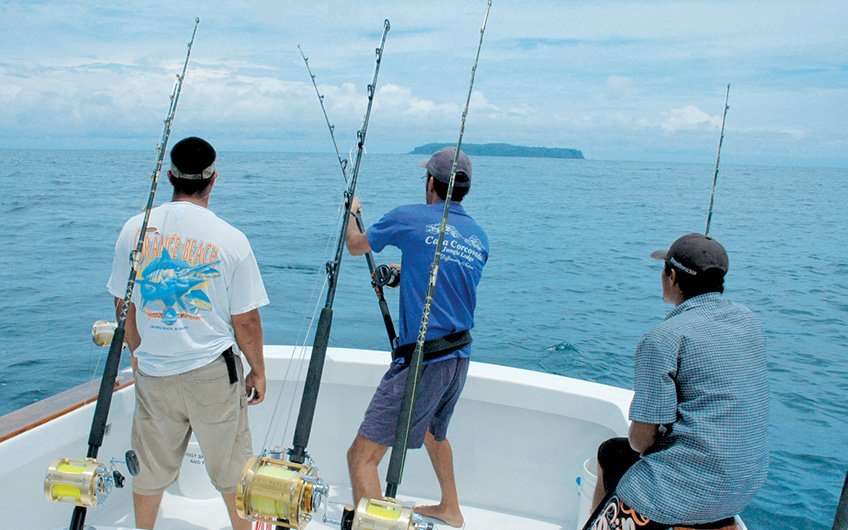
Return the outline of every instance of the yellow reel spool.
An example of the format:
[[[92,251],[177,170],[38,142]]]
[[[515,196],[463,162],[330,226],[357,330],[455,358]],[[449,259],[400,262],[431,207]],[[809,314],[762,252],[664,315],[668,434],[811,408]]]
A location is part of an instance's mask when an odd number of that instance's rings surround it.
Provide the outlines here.
[[[236,492],[236,505],[239,516],[248,520],[270,523],[287,528],[303,529],[309,522],[313,513],[319,509],[329,490],[328,486],[317,477],[317,468],[265,456],[251,458],[244,467]]]
[[[109,346],[111,342],[118,324],[114,321],[98,320],[92,325],[91,334],[93,342],[97,345],[102,347]]]
[[[44,491],[47,498],[53,502],[60,502],[71,503],[81,507],[92,508],[102,503],[111,492],[113,481],[112,475],[106,467],[93,459],[77,459],[61,458],[49,466],[44,483]]]
[[[352,526],[352,530],[416,530],[429,527],[419,524],[412,508],[401,504],[397,501],[390,498],[376,499],[362,498],[359,503],[355,512]]]

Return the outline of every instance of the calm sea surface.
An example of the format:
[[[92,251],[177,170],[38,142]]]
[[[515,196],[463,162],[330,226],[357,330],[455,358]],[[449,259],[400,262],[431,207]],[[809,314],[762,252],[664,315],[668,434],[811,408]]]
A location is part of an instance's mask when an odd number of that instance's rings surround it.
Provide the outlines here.
[[[475,339],[475,359],[631,387],[633,351],[642,333],[661,320],[670,308],[661,302],[658,265],[646,256],[685,232],[702,230],[712,171],[709,164],[638,163],[477,157],[473,190],[465,206],[488,231],[492,253],[480,288]],[[722,169],[712,231],[729,250],[731,266],[726,295],[754,309],[766,324],[771,397],[770,423],[771,464],[769,481],[745,515],[751,529],[830,528],[838,494],[848,463],[848,325],[848,170],[727,166]],[[93,346],[88,333],[93,320],[111,317],[111,300],[105,289],[116,235],[124,220],[138,212],[147,197],[152,153],[80,151],[0,151],[0,291],[5,304],[0,320],[0,415],[92,378],[106,352]],[[217,166],[221,175],[212,200],[212,209],[249,235],[273,303],[263,312],[267,343],[300,343],[314,302],[314,287],[321,279],[327,238],[334,226],[344,184],[331,155],[222,153]],[[386,340],[363,260],[346,257],[340,282],[331,345],[385,349]],[[359,186],[366,222],[397,205],[424,199],[419,156],[370,154],[365,160]],[[168,199],[170,186],[164,181],[156,204]],[[398,254],[386,251],[380,261],[397,260]]]

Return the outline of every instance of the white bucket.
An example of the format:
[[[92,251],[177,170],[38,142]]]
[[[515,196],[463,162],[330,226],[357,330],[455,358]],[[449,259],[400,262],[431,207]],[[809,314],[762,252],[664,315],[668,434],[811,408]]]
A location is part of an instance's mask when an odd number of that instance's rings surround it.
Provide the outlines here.
[[[196,438],[192,435],[182,462],[176,486],[181,496],[193,499],[211,499],[219,496],[219,494],[212,484],[205,467],[205,459]]]
[[[595,456],[584,461],[581,473],[577,477],[578,508],[577,512],[576,529],[581,529],[591,515],[594,492],[598,478],[597,475],[597,466]]]

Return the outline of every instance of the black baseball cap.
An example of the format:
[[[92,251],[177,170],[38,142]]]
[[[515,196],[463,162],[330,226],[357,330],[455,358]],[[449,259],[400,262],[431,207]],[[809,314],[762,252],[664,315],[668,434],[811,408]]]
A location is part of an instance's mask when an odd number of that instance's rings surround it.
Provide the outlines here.
[[[678,270],[693,276],[697,276],[711,270],[719,270],[723,275],[728,272],[729,264],[729,259],[725,249],[718,241],[708,236],[697,233],[690,233],[679,238],[671,244],[668,250],[658,250],[650,254],[652,258],[665,261]]]
[[[437,180],[445,184],[449,184],[456,149],[453,147],[445,147],[432,155],[428,161],[422,163],[421,165],[427,169],[427,172]],[[472,172],[472,164],[470,159],[461,149],[457,158],[456,172],[457,176],[454,186],[459,187],[470,187],[471,176]]]
[[[171,173],[176,178],[192,180],[205,180],[211,178],[215,172],[214,163],[216,159],[216,152],[210,143],[200,137],[187,137],[176,143],[171,150],[170,156],[172,164]]]

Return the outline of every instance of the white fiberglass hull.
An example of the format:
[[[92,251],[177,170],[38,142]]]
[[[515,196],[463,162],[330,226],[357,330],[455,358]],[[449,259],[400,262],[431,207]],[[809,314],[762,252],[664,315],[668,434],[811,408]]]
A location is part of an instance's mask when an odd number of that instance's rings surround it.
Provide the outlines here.
[[[603,439],[627,433],[627,408],[633,393],[623,389],[547,374],[481,363],[472,363],[467,383],[448,435],[454,447],[458,485],[468,529],[574,529],[577,524],[579,497],[576,479]],[[22,530],[67,527],[72,506],[47,502],[42,492],[42,482],[47,465],[59,456],[83,457],[94,406],[87,405],[0,442],[2,473],[0,504],[4,530]],[[332,485],[331,508],[351,501],[345,456],[370,398],[390,360],[386,352],[333,348],[329,349],[309,450],[323,477]],[[167,491],[157,528],[164,530],[224,529],[229,527],[222,503],[211,488],[199,460],[187,457],[180,480]],[[255,451],[261,451],[278,395],[283,397],[268,445],[281,443],[292,396],[298,396],[309,358],[290,346],[268,346],[266,352],[269,387],[266,402],[249,410]],[[134,391],[132,385],[115,393],[110,416],[110,429],[99,455],[102,462],[121,457],[129,446],[130,424],[134,406]],[[438,497],[438,486],[424,450],[410,452],[400,490],[402,500],[432,500]],[[115,490],[104,505],[89,511],[88,523],[104,527],[133,527],[130,488]],[[318,521],[311,523],[310,528],[333,528]],[[290,430],[283,444],[290,444]]]

